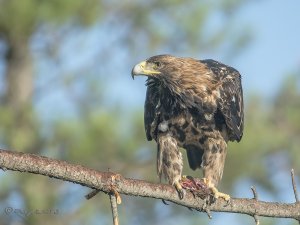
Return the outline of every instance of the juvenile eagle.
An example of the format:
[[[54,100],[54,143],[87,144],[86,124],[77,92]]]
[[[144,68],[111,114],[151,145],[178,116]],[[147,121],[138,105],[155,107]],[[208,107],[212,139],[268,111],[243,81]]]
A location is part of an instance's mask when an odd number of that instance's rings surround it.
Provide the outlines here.
[[[221,63],[210,59],[206,60],[198,60],[191,58],[181,58],[168,55],[156,55],[134,66],[132,70],[132,77],[139,75],[144,75],[148,77],[146,84],[147,88],[144,116],[144,123],[147,138],[150,142],[153,138],[157,143],[157,172],[160,178],[164,176],[170,184],[174,185],[182,199],[183,193],[181,183],[183,163],[181,153],[179,147],[186,149],[189,165],[194,170],[198,168],[203,168],[203,180],[214,194],[215,198],[223,198],[228,201],[230,196],[217,191],[216,187],[222,176],[227,150],[227,141],[240,141],[243,134],[243,123],[244,119],[243,106],[243,98],[241,82],[241,76],[237,70]]]

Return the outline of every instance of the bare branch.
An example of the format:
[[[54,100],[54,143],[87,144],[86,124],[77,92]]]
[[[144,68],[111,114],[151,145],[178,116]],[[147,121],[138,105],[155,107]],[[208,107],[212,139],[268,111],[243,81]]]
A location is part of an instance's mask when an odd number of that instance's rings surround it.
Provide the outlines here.
[[[254,196],[254,200],[258,201],[258,194],[255,186],[251,186],[251,190],[252,190]],[[258,216],[255,212],[253,215],[253,217],[255,221],[256,225],[259,225],[260,223]]]
[[[85,196],[86,199],[88,200],[92,198],[97,195],[100,191],[101,190],[94,190],[92,191],[86,195]]]
[[[206,204],[206,200],[187,192],[183,199],[179,199],[178,195],[175,189],[171,185],[150,183],[142,180],[131,179],[122,177],[121,175],[110,172],[101,172],[78,165],[70,164],[64,161],[56,160],[41,156],[31,154],[19,153],[10,151],[0,150],[0,168],[10,170],[33,173],[51,177],[75,183],[101,191],[107,194],[112,193],[112,188],[118,193],[128,195],[146,197],[160,199],[167,201],[193,209],[203,211]],[[255,215],[260,216],[270,217],[291,218],[299,220],[300,204],[294,203],[283,203],[259,201],[254,199],[236,198],[232,198],[229,204],[222,199],[219,199],[209,205],[209,211],[226,212],[246,214],[251,216]]]
[[[261,224],[260,223],[258,216],[256,214],[253,216],[256,224],[257,225]]]
[[[294,169],[292,169],[291,172],[292,183],[295,199],[297,204],[299,201],[298,194],[295,180],[294,173]]]
[[[113,225],[119,225],[118,213],[117,208],[117,197],[113,194],[109,194],[111,206],[112,213],[113,219]]]
[[[258,196],[255,186],[251,186],[251,189],[253,193],[255,201],[256,200],[258,200]]]
[[[205,211],[209,219],[212,219],[212,216],[210,211],[209,208],[206,208]]]

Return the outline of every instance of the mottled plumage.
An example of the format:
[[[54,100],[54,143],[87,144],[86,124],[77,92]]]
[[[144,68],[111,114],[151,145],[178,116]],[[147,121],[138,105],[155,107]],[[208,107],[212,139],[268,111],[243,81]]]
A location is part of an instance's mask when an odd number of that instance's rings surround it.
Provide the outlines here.
[[[243,98],[241,82],[241,77],[238,71],[233,68],[213,60],[197,60],[190,58],[180,58],[168,55],[158,55],[150,58],[137,65],[133,68],[132,75],[144,75],[148,76],[144,116],[145,130],[148,141],[153,139],[158,143],[157,163],[157,170],[159,177],[163,176],[173,185],[180,189],[180,182],[183,168],[182,157],[179,147],[186,149],[189,165],[194,170],[198,168],[202,168],[205,182],[217,193],[215,188],[222,177],[226,154],[228,141],[240,141],[243,134]]]

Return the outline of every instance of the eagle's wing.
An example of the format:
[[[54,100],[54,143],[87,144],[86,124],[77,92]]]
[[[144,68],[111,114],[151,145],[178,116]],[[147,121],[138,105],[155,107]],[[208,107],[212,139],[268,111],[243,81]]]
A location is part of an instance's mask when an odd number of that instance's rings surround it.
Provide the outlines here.
[[[240,74],[236,71],[229,75],[224,79],[220,88],[220,98],[218,102],[218,106],[224,117],[229,133],[229,140],[233,141],[235,140],[240,141],[242,137],[243,133],[244,120],[243,103],[243,96],[241,82]]]
[[[243,94],[241,82],[241,76],[238,71],[233,68],[213,60],[204,60],[216,77],[216,79],[220,81],[219,92],[220,92],[220,96],[217,101],[218,108],[219,112],[223,115],[228,130],[229,140],[234,141],[234,140],[239,141],[241,140],[243,134],[244,120],[243,97]]]
[[[147,81],[147,89],[145,102],[144,109],[144,124],[147,140],[150,141],[153,139],[153,132],[157,132],[153,128],[157,129],[156,128],[155,124],[152,123],[157,123],[158,119],[157,109],[159,106],[158,107],[159,102],[159,98],[157,88],[152,82],[154,82],[153,80],[149,79]]]

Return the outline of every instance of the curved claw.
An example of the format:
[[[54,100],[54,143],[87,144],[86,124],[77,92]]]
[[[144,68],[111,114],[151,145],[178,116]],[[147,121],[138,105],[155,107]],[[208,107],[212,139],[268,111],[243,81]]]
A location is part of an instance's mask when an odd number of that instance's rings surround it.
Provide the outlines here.
[[[185,191],[184,190],[179,182],[175,182],[174,185],[178,193],[180,199],[183,199],[185,195]]]
[[[184,189],[180,189],[182,190],[177,190],[178,192],[179,198],[182,199],[184,198],[185,194],[185,193]]]
[[[163,199],[161,199],[163,203],[163,204],[168,205],[170,205]]]
[[[215,187],[211,187],[212,193],[213,191],[214,198],[219,199],[217,198],[221,198],[224,199],[228,204],[230,201],[230,197],[229,195],[218,191]]]
[[[203,181],[208,187],[212,192],[214,198],[216,199],[220,198],[224,199],[228,204],[230,201],[230,197],[229,195],[218,191],[218,189],[211,183],[209,179],[205,178],[202,178]]]

